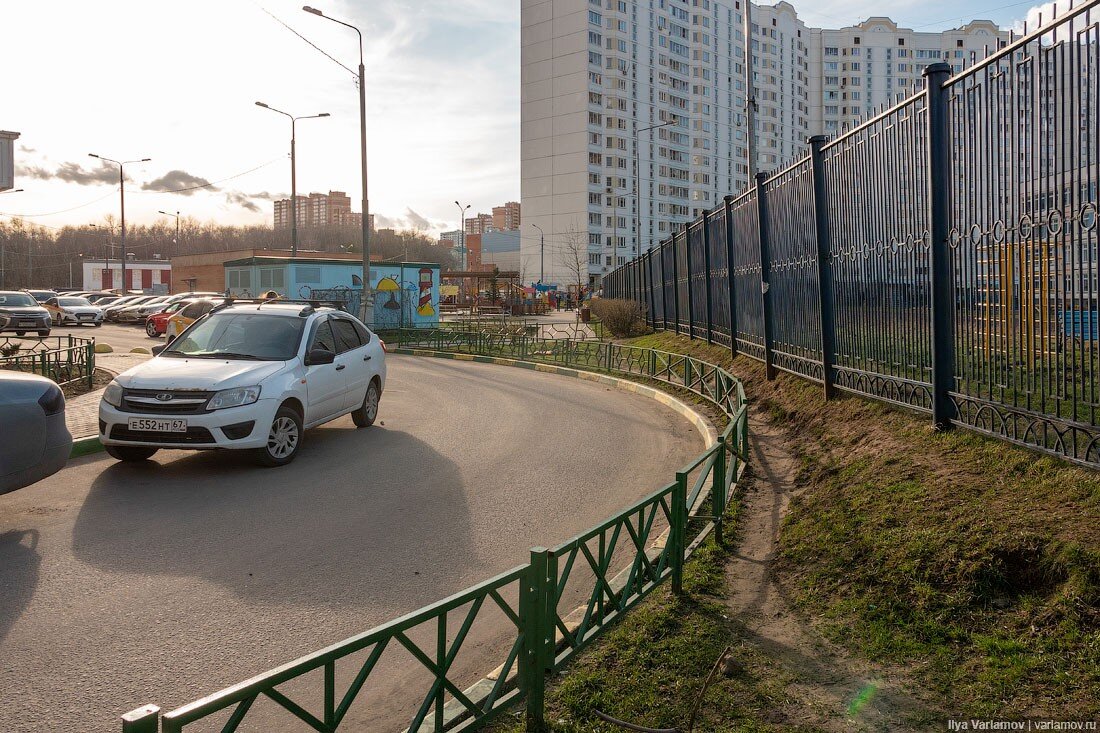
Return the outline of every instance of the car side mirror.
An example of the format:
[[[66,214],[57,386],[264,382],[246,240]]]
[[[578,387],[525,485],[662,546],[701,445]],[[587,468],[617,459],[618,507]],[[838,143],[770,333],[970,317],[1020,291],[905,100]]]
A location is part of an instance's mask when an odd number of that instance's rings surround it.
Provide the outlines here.
[[[325,365],[334,363],[336,356],[334,352],[323,349],[312,349],[307,353],[305,361],[305,366]]]
[[[168,344],[163,344],[165,345],[160,345],[156,346],[151,349],[151,353],[155,356],[160,354],[168,348]]]

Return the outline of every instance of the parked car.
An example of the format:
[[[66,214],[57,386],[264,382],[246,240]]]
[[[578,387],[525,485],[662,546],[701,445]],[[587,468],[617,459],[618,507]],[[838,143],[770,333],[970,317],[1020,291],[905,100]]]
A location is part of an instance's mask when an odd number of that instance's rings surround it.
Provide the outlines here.
[[[0,330],[7,331],[14,331],[17,336],[22,336],[29,332],[36,332],[39,337],[48,337],[51,330],[51,317],[49,312],[30,295],[24,292],[0,291],[0,316],[6,316],[7,322]]]
[[[38,303],[43,303],[52,298],[57,297],[58,293],[51,290],[30,290],[28,289],[23,291],[31,295]]]
[[[252,451],[262,466],[281,466],[293,461],[300,449],[304,430],[350,413],[357,427],[369,427],[376,418],[386,379],[385,349],[378,336],[349,314],[330,308],[316,308],[304,303],[251,304],[221,306],[196,322],[167,346],[155,348],[158,356],[121,374],[106,388],[99,409],[101,440],[110,455],[121,461],[145,461],[162,448],[197,450],[224,449]]]
[[[170,316],[166,324],[165,333],[166,339],[170,341],[180,334],[193,323],[222,303],[226,302],[226,299],[214,300],[204,298],[190,301],[188,305]]]
[[[34,483],[58,471],[65,465],[72,448],[72,438],[66,426],[65,413],[65,399],[59,387],[51,380],[35,375],[4,371],[0,375],[0,435],[5,436],[0,442],[0,494],[12,491]]]
[[[129,323],[138,322],[144,324],[146,319],[151,315],[160,311],[175,301],[165,297],[165,298],[156,299],[139,305],[130,307],[120,311],[118,318],[119,322]]]
[[[116,300],[121,297],[118,294],[108,291],[102,292],[93,292],[83,295],[83,297],[87,297],[90,302],[101,307],[108,301]],[[72,293],[69,295],[76,295],[78,294]]]
[[[97,327],[102,326],[104,315],[102,308],[92,305],[85,297],[59,296],[45,301],[44,306],[50,312],[54,326],[62,326],[71,324],[79,326],[90,325]]]
[[[189,299],[179,300],[166,306],[158,312],[148,316],[146,320],[146,332],[149,337],[155,338],[166,333],[167,325],[170,318],[178,312],[194,301]]]
[[[118,320],[118,315],[123,309],[143,304],[155,299],[160,296],[136,295],[138,296],[127,296],[122,298],[106,308],[105,309],[105,320],[113,322]]]

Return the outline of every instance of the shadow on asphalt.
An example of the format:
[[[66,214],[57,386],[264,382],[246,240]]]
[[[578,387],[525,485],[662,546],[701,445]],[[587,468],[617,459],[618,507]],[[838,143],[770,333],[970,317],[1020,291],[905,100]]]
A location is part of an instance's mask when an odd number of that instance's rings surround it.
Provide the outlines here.
[[[38,530],[31,530],[0,532],[0,642],[4,639],[10,629],[32,598],[38,581],[38,570],[42,556],[37,552]]]
[[[445,568],[454,568],[454,559],[472,555],[469,510],[460,471],[454,463],[411,434],[378,427],[360,431],[338,424],[307,432],[300,456],[289,467],[258,469],[246,455],[230,451],[186,454],[166,452],[143,464],[113,464],[97,475],[73,529],[73,552],[81,560],[104,570],[144,574],[163,574],[208,579],[248,599],[306,606],[360,604],[384,607],[405,605],[409,583],[446,586]]]

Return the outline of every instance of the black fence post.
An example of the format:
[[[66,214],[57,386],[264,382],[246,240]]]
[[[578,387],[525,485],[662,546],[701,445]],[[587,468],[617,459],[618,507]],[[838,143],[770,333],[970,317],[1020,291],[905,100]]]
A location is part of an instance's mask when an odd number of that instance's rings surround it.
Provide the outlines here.
[[[667,330],[668,315],[669,311],[668,295],[666,286],[667,280],[663,243],[658,249],[660,268],[662,296],[662,329]]]
[[[725,240],[727,255],[727,274],[729,298],[729,322],[731,357],[737,357],[737,335],[735,273],[735,264],[734,257],[735,253],[732,208],[733,196],[728,195],[724,197],[725,221]]]
[[[670,240],[671,248],[673,276],[673,313],[675,325],[675,332],[680,335],[680,317],[679,294],[679,267],[678,258],[676,250],[676,239],[674,234]]]
[[[934,426],[941,430],[950,429],[956,411],[950,394],[954,386],[954,301],[949,238],[951,154],[951,139],[947,115],[948,109],[948,94],[943,84],[952,74],[951,66],[946,63],[935,63],[925,68],[923,74],[926,81],[928,132],[928,156],[929,246],[931,257],[932,347],[932,404]]]
[[[688,334],[690,339],[695,339],[695,317],[693,297],[693,278],[694,274],[691,248],[690,225],[685,225],[682,232],[683,245],[685,249],[687,294],[688,324]]]
[[[704,264],[705,289],[706,301],[706,340],[708,344],[713,344],[713,313],[711,271],[711,259],[710,214],[709,210],[704,210],[702,215]]]
[[[646,252],[646,264],[647,276],[646,285],[649,295],[646,314],[649,319],[649,327],[655,329],[656,327],[655,296],[655,290],[653,286],[653,249]]]
[[[772,296],[770,286],[770,233],[768,223],[768,210],[765,189],[766,173],[760,172],[756,177],[760,263],[761,275],[762,316],[766,379],[770,382],[776,378],[776,370],[774,366]]]
[[[823,134],[809,138],[813,182],[819,287],[819,298],[823,386],[825,399],[832,399],[835,395],[835,376],[834,369],[835,347],[834,277],[831,253],[831,233],[823,148],[829,138]]]

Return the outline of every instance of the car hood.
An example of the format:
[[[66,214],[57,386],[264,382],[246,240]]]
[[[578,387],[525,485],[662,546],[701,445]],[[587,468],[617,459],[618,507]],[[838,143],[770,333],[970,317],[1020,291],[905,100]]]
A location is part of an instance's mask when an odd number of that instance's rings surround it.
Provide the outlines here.
[[[121,374],[117,380],[123,387],[137,389],[193,390],[207,391],[257,385],[273,375],[288,367],[288,362],[266,362],[236,361],[221,359],[195,359],[168,357],[156,357]]]
[[[30,315],[48,315],[48,311],[44,307],[38,306],[8,306],[0,305],[0,311],[6,312],[15,315],[25,316]]]

